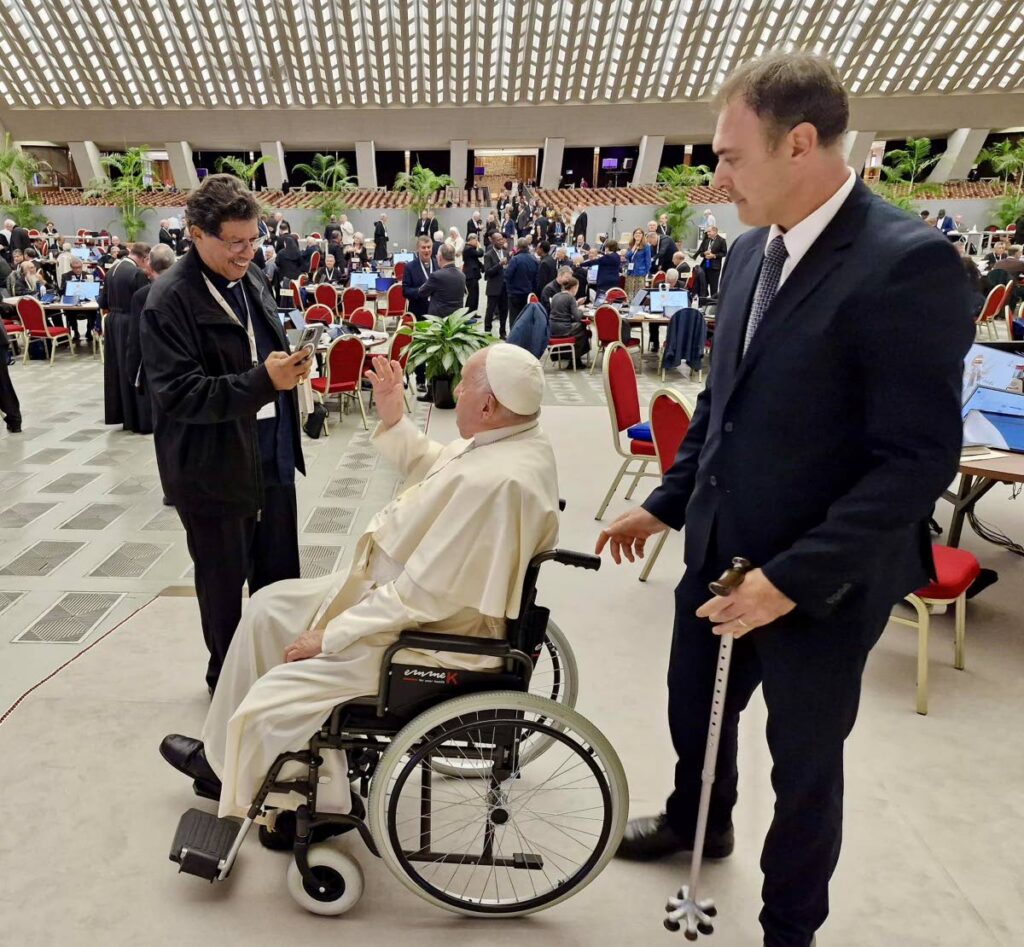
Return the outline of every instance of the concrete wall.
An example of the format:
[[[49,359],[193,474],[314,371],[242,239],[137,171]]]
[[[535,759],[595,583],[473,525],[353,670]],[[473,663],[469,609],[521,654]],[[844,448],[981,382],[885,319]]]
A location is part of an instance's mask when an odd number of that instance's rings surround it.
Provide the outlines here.
[[[44,206],[42,210],[47,219],[53,220],[61,233],[73,233],[79,228],[94,230],[107,229],[123,237],[123,229],[115,208],[88,206]],[[621,234],[642,226],[657,215],[657,207],[648,205],[626,205],[615,208],[616,221],[612,232],[612,207],[593,207],[588,209],[588,240],[593,241],[599,232]],[[927,209],[934,215],[942,206],[951,216],[962,215],[966,230],[973,226],[981,229],[992,222],[998,202],[991,200],[950,200],[940,204],[938,200],[917,202],[918,209]],[[387,211],[391,250],[413,249],[415,214],[406,210]],[[734,204],[715,204],[710,206],[720,229],[730,240],[749,228],[740,224]],[[156,243],[160,220],[173,215],[184,216],[184,208],[161,207],[146,215],[146,227],[139,238],[150,243]],[[314,210],[292,208],[285,213],[295,232],[301,234],[322,229]],[[443,231],[455,224],[464,237],[473,210],[440,208],[434,213]],[[348,219],[370,240],[374,221],[380,216],[378,211],[355,210],[348,213]],[[686,242],[692,247],[695,236],[694,230]],[[704,205],[697,205],[698,217]]]

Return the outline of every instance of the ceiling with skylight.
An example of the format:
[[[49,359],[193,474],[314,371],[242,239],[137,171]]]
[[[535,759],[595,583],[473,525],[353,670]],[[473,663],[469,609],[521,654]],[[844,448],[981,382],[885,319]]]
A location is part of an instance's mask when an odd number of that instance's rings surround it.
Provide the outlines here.
[[[1024,90],[1019,41],[1024,29],[1022,0],[775,0],[335,0],[134,0],[102,4],[96,0],[0,0],[0,104],[7,109],[189,109],[330,108],[560,104],[579,102],[661,102],[705,99],[735,64],[775,48],[801,47],[834,57],[853,96],[1012,92]]]

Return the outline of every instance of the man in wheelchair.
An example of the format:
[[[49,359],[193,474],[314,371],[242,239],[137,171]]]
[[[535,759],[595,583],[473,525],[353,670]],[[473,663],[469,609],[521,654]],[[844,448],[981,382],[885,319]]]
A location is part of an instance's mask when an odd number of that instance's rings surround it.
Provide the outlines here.
[[[461,439],[444,446],[425,437],[405,415],[400,365],[377,357],[368,373],[381,421],[371,437],[374,444],[406,477],[401,494],[374,516],[358,542],[349,572],[318,579],[283,580],[259,591],[248,602],[228,652],[200,740],[174,734],[165,738],[159,750],[170,764],[193,779],[196,794],[219,800],[220,817],[244,815],[275,760],[284,752],[302,750],[338,703],[377,693],[383,655],[404,630],[503,639],[506,621],[517,617],[526,568],[534,554],[553,548],[557,538],[558,485],[553,450],[538,421],[545,380],[540,363],[522,348],[497,343],[468,359],[457,392],[456,418]],[[317,809],[324,812],[349,813],[352,803],[343,753],[330,753],[320,769]],[[421,665],[480,670],[497,667],[499,660],[470,654],[401,651],[396,658]],[[300,797],[270,794],[267,805],[294,808]],[[279,776],[283,781],[303,769],[298,763],[287,763]]]

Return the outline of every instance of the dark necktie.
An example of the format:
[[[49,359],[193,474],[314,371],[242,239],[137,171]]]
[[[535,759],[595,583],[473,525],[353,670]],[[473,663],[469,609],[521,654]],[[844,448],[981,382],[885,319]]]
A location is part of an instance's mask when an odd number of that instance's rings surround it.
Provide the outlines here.
[[[751,308],[744,341],[743,354],[745,354],[764,315],[776,295],[783,268],[788,255],[783,236],[780,235],[773,239],[767,249],[760,273]]]

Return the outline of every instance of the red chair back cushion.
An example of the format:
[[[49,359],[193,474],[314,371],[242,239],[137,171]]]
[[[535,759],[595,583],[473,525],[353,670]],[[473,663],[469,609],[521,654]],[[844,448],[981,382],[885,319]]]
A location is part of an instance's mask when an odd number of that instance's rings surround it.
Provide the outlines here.
[[[610,407],[613,412],[616,426],[620,432],[640,422],[639,398],[633,362],[628,350],[623,347],[614,349],[608,359],[607,367],[611,402]]]
[[[340,390],[354,390],[361,382],[365,350],[359,339],[354,337],[343,337],[332,343],[329,353],[327,372],[328,393]]]
[[[23,297],[18,300],[16,307],[18,315],[26,330],[30,333],[38,333],[46,336],[45,312],[39,301],[31,297]]]
[[[404,370],[408,360],[408,348],[412,340],[412,336],[407,334],[397,333],[392,337],[389,356],[390,360],[398,360]]]
[[[321,255],[319,251],[314,251],[310,260],[309,273],[312,274],[316,272],[320,265]]]
[[[314,294],[317,303],[326,306],[334,312],[337,312],[338,302],[338,294],[336,289],[333,285],[327,284],[322,284],[317,286]]]
[[[602,305],[595,312],[595,321],[599,342],[606,345],[616,341],[621,341],[621,327],[619,314],[613,307]]]
[[[360,328],[372,329],[375,323],[374,314],[368,309],[364,307],[355,310],[347,319]]]
[[[387,298],[387,315],[391,316],[400,315],[406,311],[406,303],[401,283],[395,283],[388,289]],[[404,266],[401,262],[398,266]]]
[[[320,322],[325,324],[329,324],[333,323],[334,317],[334,311],[327,306],[318,303],[311,306],[305,311],[304,317],[307,322]]]
[[[358,308],[365,306],[366,300],[365,294],[361,289],[349,287],[342,293],[342,304],[343,312],[347,318]]]
[[[684,406],[668,395],[662,394],[655,398],[651,406],[650,421],[651,435],[657,449],[661,470],[664,475],[672,465],[681,444],[688,430],[690,418]]]
[[[624,289],[618,288],[611,288],[606,295],[606,299],[610,302],[619,302],[627,300],[627,295]]]
[[[406,265],[405,261],[401,261],[394,265],[394,275],[396,280],[401,281],[403,278]]]

